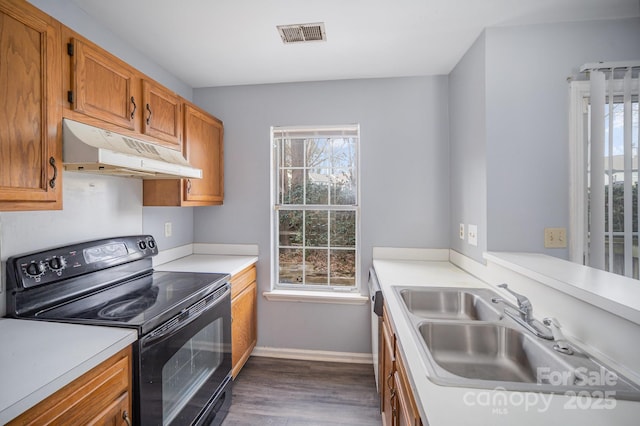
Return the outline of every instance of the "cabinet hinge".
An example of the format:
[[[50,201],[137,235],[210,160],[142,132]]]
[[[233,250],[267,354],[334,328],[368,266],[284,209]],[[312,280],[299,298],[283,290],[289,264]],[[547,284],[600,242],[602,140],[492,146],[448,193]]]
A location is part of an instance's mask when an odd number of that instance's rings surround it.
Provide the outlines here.
[[[73,95],[73,91],[68,91],[67,94],[67,99],[69,103],[73,104],[74,102]]]
[[[67,52],[69,56],[73,56],[74,54],[74,47],[72,43],[67,43]]]

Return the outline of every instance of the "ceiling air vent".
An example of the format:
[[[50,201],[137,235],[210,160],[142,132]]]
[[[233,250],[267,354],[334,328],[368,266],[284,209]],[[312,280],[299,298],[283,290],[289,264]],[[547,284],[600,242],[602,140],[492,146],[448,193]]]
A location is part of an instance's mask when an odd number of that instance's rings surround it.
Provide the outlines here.
[[[304,24],[284,25],[276,26],[282,39],[285,44],[302,42],[321,41],[326,41],[326,37],[324,23],[312,23],[308,24]]]

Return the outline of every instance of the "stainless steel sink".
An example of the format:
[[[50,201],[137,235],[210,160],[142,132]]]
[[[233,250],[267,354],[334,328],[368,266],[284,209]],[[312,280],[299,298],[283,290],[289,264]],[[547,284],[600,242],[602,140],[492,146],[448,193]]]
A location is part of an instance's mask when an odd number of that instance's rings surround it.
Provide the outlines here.
[[[396,286],[394,290],[402,302],[405,314],[418,341],[429,379],[436,384],[461,387],[554,393],[589,391],[599,393],[594,395],[612,395],[616,398],[640,401],[640,387],[587,353],[574,346],[572,355],[554,350],[555,341],[537,337],[514,320],[497,309],[497,305],[490,301],[499,295],[491,290],[480,288],[467,288]]]
[[[485,289],[460,290],[445,288],[413,288],[400,289],[399,293],[409,312],[421,318],[452,320],[466,320],[495,321],[500,320],[501,314],[481,296],[488,293],[495,294]]]
[[[572,372],[572,367],[557,356],[551,354],[531,337],[515,329],[491,323],[439,323],[427,322],[419,325],[418,329],[423,340],[436,363],[445,370],[458,376],[471,379],[532,383],[540,382],[538,371],[548,367],[551,371]],[[574,384],[574,377],[569,377],[570,383]]]

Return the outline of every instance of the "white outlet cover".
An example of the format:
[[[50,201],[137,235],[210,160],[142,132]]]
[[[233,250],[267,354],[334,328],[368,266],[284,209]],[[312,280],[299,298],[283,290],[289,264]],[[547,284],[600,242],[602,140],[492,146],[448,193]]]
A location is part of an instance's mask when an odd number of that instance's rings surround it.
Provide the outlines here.
[[[469,224],[468,227],[468,243],[473,246],[477,246],[478,245],[477,238],[477,225]]]
[[[165,228],[164,233],[166,238],[167,237],[171,237],[172,235],[172,223],[170,222],[166,222],[164,226]]]
[[[465,225],[462,223],[460,223],[459,226],[459,238],[462,240],[466,239],[465,238]]]

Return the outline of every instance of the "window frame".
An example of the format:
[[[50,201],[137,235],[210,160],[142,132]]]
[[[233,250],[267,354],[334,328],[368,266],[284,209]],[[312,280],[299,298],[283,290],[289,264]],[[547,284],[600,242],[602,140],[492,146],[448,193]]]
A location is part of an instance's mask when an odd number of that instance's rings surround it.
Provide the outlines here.
[[[316,293],[329,295],[334,294],[358,294],[361,290],[361,231],[361,213],[360,209],[361,189],[360,144],[361,133],[359,124],[348,124],[344,125],[283,126],[270,126],[270,215],[271,241],[270,245],[271,287],[272,291],[298,292],[307,294]],[[350,211],[355,212],[355,265],[355,280],[353,285],[308,284],[280,283],[279,276],[279,214],[280,210],[293,210]],[[354,173],[356,185],[355,196],[355,204],[338,205],[334,204],[300,204],[294,205],[286,204],[280,204],[278,199],[279,169],[278,157],[279,149],[276,134],[288,131],[317,133],[320,138],[327,132],[355,131],[355,142]],[[327,245],[327,250],[332,250],[333,246]]]

